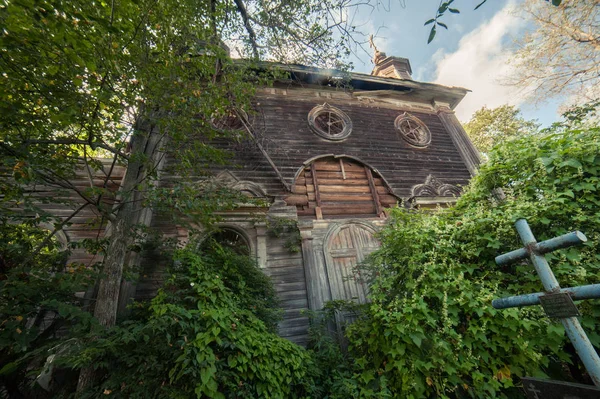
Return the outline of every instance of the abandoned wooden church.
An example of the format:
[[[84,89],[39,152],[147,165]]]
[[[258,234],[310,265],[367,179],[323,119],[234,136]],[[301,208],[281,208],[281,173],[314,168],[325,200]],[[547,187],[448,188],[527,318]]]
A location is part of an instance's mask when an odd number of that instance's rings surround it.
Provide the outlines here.
[[[328,300],[339,299],[365,300],[365,286],[353,274],[353,267],[379,246],[375,233],[385,221],[388,208],[396,206],[433,207],[452,204],[477,167],[480,157],[452,111],[469,90],[413,81],[409,59],[388,56],[377,52],[371,75],[351,73],[349,85],[339,86],[337,72],[302,66],[286,66],[291,78],[279,81],[272,87],[259,89],[254,101],[255,114],[246,116],[258,145],[237,147],[239,143],[222,143],[234,150],[236,167],[216,171],[217,179],[251,197],[263,198],[266,206],[244,206],[224,214],[221,229],[216,238],[240,247],[256,258],[259,265],[274,283],[285,312],[279,329],[280,335],[300,344],[307,343],[308,319],[301,311],[308,309],[319,310]],[[154,262],[143,262],[140,282],[122,292],[121,299],[124,304],[128,296],[140,299],[152,297],[161,284],[163,269]],[[146,222],[167,236],[186,242],[188,231],[156,215]],[[291,220],[297,223],[300,235],[293,247],[289,245],[292,233],[272,234],[270,224]],[[76,250],[72,256],[77,261],[90,260]],[[236,118],[223,122],[236,129]]]

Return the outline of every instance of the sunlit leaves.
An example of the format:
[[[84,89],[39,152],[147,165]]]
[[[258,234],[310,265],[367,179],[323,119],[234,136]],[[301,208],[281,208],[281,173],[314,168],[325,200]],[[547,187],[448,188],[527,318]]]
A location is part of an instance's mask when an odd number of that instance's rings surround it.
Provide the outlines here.
[[[393,213],[391,223],[382,233],[382,248],[372,256],[369,270],[373,272],[372,299],[365,319],[354,325],[350,333],[350,346],[363,368],[360,375],[375,375],[375,381],[368,384],[382,387],[380,391],[396,397],[452,397],[459,395],[477,398],[518,396],[519,388],[514,388],[522,375],[534,375],[564,378],[565,372],[567,339],[561,326],[550,321],[538,306],[517,309],[495,310],[490,304],[494,298],[542,291],[542,286],[532,266],[526,262],[508,267],[495,265],[494,256],[522,247],[514,228],[514,221],[519,218],[527,218],[538,240],[545,240],[575,230],[584,231],[589,240],[585,246],[555,252],[546,256],[561,285],[572,286],[589,284],[600,279],[600,218],[597,193],[600,188],[600,129],[569,126],[540,134],[519,137],[497,145],[454,209],[431,214],[398,210]],[[577,304],[584,315],[581,320],[597,345],[600,327],[597,321],[598,305],[594,300]],[[503,189],[507,199],[499,201],[493,193],[498,187]]]

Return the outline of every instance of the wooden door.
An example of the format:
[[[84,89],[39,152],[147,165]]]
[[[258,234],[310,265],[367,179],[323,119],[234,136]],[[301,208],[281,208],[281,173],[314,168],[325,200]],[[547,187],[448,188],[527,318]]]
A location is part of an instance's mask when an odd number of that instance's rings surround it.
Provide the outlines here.
[[[373,234],[373,231],[363,225],[355,223],[351,223],[342,226],[333,232],[328,241],[326,249],[327,269],[330,289],[333,300],[351,300],[361,303],[365,303],[368,292],[367,284],[356,269],[356,265],[364,260],[366,256],[379,247],[379,243]]]

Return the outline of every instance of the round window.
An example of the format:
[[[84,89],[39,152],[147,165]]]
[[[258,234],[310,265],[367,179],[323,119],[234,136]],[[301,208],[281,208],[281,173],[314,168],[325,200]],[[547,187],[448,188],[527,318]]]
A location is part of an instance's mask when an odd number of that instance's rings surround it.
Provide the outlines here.
[[[352,128],[352,122],[348,116],[344,112],[337,108],[325,103],[325,104],[317,106],[310,111],[308,115],[308,122],[311,129],[318,135],[329,140],[340,140],[344,139],[350,135]]]
[[[431,133],[425,124],[417,118],[407,113],[405,113],[397,117],[394,123],[396,129],[404,140],[414,147],[423,148],[427,147],[431,142]]]

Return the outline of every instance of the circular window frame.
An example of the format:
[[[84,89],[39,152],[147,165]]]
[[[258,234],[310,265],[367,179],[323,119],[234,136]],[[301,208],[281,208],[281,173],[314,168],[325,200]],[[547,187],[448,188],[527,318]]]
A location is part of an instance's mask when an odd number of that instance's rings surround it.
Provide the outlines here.
[[[432,136],[430,131],[426,125],[418,118],[412,115],[405,112],[404,114],[400,115],[395,119],[394,124],[395,129],[398,135],[407,143],[411,146],[415,148],[422,149],[426,148],[430,146],[432,140]],[[403,121],[409,123],[409,129],[411,122],[417,125],[416,127],[420,129],[426,136],[425,140],[418,141],[409,137],[407,137],[407,133],[403,130],[402,125]]]
[[[349,116],[341,110],[326,103],[322,105],[318,105],[311,110],[308,115],[308,124],[312,131],[320,137],[330,141],[340,141],[346,139],[351,134],[353,126],[352,122]],[[343,124],[343,129],[338,133],[332,135],[325,131],[317,125],[316,120],[318,117],[325,113],[333,114],[338,117]]]

